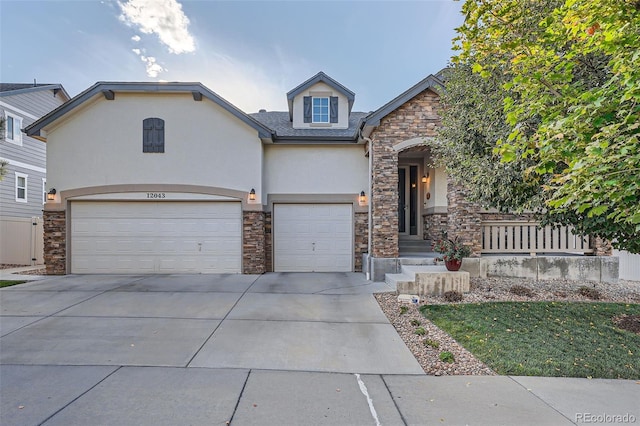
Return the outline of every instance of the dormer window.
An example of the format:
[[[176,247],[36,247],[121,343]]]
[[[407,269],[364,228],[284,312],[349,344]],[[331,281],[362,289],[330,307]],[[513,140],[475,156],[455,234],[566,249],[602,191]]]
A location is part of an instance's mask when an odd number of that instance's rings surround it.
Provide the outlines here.
[[[311,99],[313,104],[312,121],[314,123],[329,123],[329,97],[315,97]]]
[[[304,96],[304,123],[317,123],[321,124],[334,123],[338,123],[338,97],[328,96]]]

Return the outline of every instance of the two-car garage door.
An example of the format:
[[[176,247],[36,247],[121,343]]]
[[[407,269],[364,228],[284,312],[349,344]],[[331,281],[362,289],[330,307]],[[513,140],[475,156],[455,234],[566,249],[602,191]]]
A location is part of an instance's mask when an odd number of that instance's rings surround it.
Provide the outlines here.
[[[221,273],[240,273],[242,266],[242,221],[241,206],[239,202],[179,202],[93,201],[81,202],[72,202],[71,215],[71,273],[174,273],[178,272]]]

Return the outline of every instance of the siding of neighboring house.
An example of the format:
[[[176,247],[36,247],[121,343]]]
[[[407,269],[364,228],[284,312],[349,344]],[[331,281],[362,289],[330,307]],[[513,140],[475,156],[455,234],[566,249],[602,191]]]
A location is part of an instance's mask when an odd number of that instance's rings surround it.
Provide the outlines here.
[[[624,251],[614,250],[613,255],[619,257],[619,279],[629,280],[640,281],[640,254],[634,254]]]
[[[0,159],[7,162],[6,173],[0,184],[0,220],[6,232],[11,231],[11,237],[3,239],[0,249],[0,263],[30,263],[34,257],[42,263],[42,235],[41,220],[36,221],[39,225],[36,238],[31,227],[31,218],[41,218],[43,214],[44,194],[46,178],[46,144],[23,133],[21,137],[21,143],[16,143],[6,140],[4,132],[0,141]],[[4,119],[8,113],[21,119],[20,127],[24,128],[66,101],[66,96],[61,90],[55,95],[53,89],[42,87],[0,92],[0,114]],[[16,202],[16,176],[26,176],[26,202]]]

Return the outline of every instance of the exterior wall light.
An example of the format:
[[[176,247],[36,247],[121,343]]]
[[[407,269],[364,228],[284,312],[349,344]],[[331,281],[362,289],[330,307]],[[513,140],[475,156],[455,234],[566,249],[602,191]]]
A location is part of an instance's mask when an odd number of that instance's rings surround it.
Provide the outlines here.
[[[249,193],[248,200],[251,201],[255,201],[256,199],[256,193],[254,188],[253,187]]]
[[[360,195],[359,196],[359,203],[362,207],[362,205],[366,205],[366,195],[364,191],[361,191]]]
[[[429,178],[429,174],[428,172],[424,175],[423,175],[422,179],[421,179],[423,183],[427,183],[427,182]]]
[[[52,188],[47,194],[47,201],[53,201],[55,200],[55,196],[57,192],[55,188]]]

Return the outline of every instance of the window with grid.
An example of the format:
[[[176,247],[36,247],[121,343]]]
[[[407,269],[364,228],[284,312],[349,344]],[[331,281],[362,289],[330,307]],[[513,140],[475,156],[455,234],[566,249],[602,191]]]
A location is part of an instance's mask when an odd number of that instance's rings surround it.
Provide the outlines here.
[[[312,115],[314,123],[329,123],[329,97],[313,97],[312,102]]]

